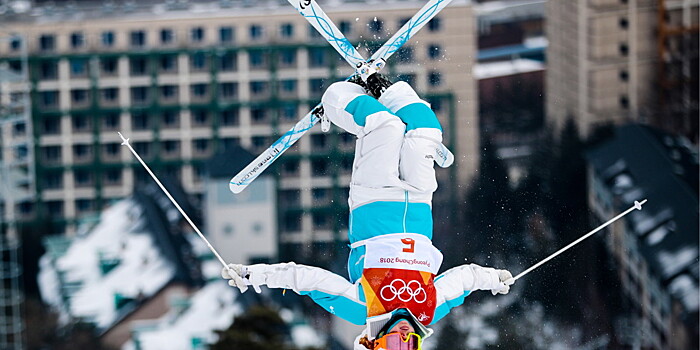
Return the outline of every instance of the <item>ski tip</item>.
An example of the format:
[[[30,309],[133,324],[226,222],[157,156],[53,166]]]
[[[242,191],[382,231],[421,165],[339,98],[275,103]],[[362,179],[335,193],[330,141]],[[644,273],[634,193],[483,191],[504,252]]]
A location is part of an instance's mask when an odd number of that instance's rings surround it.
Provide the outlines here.
[[[446,168],[452,165],[454,161],[454,156],[450,150],[442,144],[441,144],[435,148],[435,154],[434,159],[437,165],[443,168]]]
[[[646,203],[647,201],[647,199],[645,199],[641,201],[642,202],[636,201],[634,203],[634,208],[638,210],[640,210],[642,209],[642,205]]]
[[[246,186],[232,181],[231,183],[230,181],[229,187],[230,191],[234,193],[234,194],[238,194],[242,192],[246,187]]]

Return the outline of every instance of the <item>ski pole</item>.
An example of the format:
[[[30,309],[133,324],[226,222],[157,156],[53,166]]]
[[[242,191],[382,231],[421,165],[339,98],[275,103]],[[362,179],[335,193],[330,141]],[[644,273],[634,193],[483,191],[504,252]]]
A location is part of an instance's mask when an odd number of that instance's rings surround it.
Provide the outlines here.
[[[219,254],[204,236],[199,229],[193,222],[180,206],[171,195],[155,175],[129,143],[129,139],[124,137],[119,131],[118,133],[123,142],[122,141],[121,145],[126,145],[129,149],[158,185],[191,226],[205,243],[212,252],[221,263],[224,267],[228,269],[228,266]]]
[[[643,205],[648,201],[645,199],[640,202],[639,201],[635,201],[633,206],[628,209],[620,214],[601,225],[568,245],[562,248],[556,252],[522,272],[516,276],[512,278],[505,281],[506,284],[511,284],[520,278],[567,250],[604,228],[636,209],[637,210],[641,210]]]

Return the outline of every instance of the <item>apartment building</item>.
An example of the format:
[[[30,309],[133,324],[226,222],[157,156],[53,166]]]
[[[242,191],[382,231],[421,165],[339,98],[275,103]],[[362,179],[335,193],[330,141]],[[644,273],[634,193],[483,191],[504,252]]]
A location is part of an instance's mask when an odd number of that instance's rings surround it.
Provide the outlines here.
[[[631,206],[635,200],[649,199],[641,211],[632,211],[626,218],[611,225],[605,235],[606,245],[616,263],[616,270],[621,283],[622,311],[627,317],[616,319],[616,337],[623,345],[646,349],[693,349],[698,347],[698,314],[700,307],[700,294],[698,264],[698,159],[697,148],[692,146],[687,139],[675,136],[647,126],[632,124],[615,128],[615,136],[588,152],[588,201],[597,225]]]
[[[637,0],[578,0],[574,1],[555,0],[547,2],[547,35],[549,40],[546,108],[548,119],[561,126],[566,118],[573,117],[583,134],[587,135],[598,125],[611,123],[620,124],[629,121],[650,123],[677,134],[682,134],[697,142],[698,87],[698,3],[693,1]]]
[[[125,147],[121,146],[117,131],[121,131],[157,175],[178,177],[189,194],[202,195],[205,162],[219,151],[239,145],[254,153],[263,150],[318,102],[326,86],[351,74],[352,70],[314,29],[286,1],[162,1],[117,2],[85,1],[63,4],[47,3],[28,8],[19,5],[14,13],[4,13],[2,31],[21,33],[28,40],[36,161],[38,204],[21,206],[18,213],[26,220],[50,219],[70,234],[77,220],[130,193],[136,181],[152,181]],[[470,76],[475,55],[475,38],[470,3],[456,0],[391,58],[386,72],[392,77],[408,80],[432,105],[446,129],[445,140],[458,158],[455,167],[440,171],[443,197],[455,199],[459,186],[466,187],[477,163],[478,126],[475,85]],[[354,148],[354,138],[335,129],[326,134],[315,128],[276,163],[280,240],[292,253],[300,248],[344,239],[347,191]],[[337,1],[320,4],[347,37],[365,53],[376,49],[423,5],[423,1],[395,1],[372,3],[370,12],[365,1]],[[16,65],[19,55],[18,46],[12,42],[0,47],[0,64]]]

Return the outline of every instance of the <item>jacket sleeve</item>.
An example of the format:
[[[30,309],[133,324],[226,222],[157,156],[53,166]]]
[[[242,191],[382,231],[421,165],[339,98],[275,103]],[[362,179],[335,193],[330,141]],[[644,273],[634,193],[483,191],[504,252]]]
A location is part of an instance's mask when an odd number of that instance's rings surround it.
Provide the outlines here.
[[[308,295],[315,302],[329,312],[354,324],[361,325],[365,324],[367,313],[366,304],[361,298],[361,291],[359,283],[353,284],[343,277],[323,269],[315,267],[296,264],[292,262],[268,265],[254,265],[249,267],[251,273],[258,273],[257,269],[265,275],[265,284],[270,288],[279,288],[290,289],[300,295]]]
[[[436,278],[434,283],[437,291],[437,306],[434,317],[432,322],[434,323],[449,313],[451,309],[462,304],[464,300],[472,291],[479,290],[491,290],[499,287],[500,283],[497,271],[493,268],[484,267],[474,264],[462,265],[451,269],[443,273]]]

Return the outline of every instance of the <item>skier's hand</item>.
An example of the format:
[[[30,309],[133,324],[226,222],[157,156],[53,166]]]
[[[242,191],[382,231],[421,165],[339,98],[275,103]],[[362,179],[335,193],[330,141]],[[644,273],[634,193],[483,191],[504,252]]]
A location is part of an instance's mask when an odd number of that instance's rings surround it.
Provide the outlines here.
[[[509,271],[505,270],[496,270],[500,282],[498,288],[491,289],[492,295],[501,294],[508,294],[510,287],[514,282],[512,275]]]
[[[237,287],[242,293],[248,290],[248,283],[246,283],[243,277],[247,274],[247,268],[240,264],[230,264],[222,269],[221,276],[225,279],[229,280],[228,284],[233,287]]]

